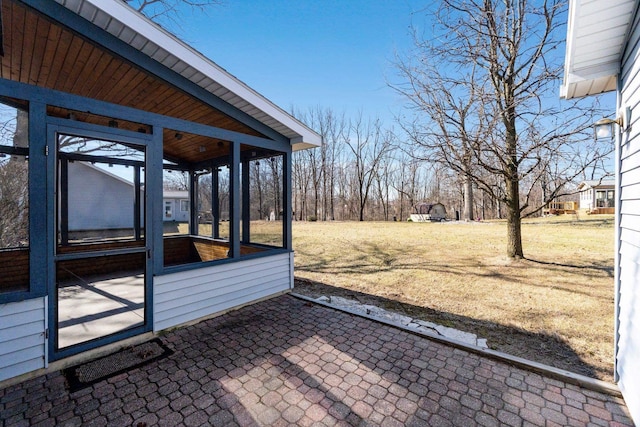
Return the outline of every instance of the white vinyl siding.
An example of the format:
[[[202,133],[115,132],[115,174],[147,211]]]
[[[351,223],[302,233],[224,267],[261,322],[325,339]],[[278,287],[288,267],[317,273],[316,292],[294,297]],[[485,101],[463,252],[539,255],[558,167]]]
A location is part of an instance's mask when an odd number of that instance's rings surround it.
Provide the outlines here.
[[[288,253],[196,269],[154,277],[154,331],[159,331],[233,308],[290,289],[293,278],[291,273],[292,255]]]
[[[589,188],[585,190],[580,192],[580,199],[579,208],[582,209],[592,209],[593,207],[593,188]]]
[[[107,173],[101,172],[96,166],[92,167],[82,162],[74,162],[69,164],[69,230],[85,230],[133,228],[134,216],[134,190],[133,185],[116,178]]]
[[[0,381],[8,379],[44,367],[45,345],[45,306],[46,302],[45,298],[36,298],[23,301],[4,304],[0,304]]]
[[[640,420],[640,349],[640,60],[640,23],[637,13],[634,19],[633,30],[622,63],[622,77],[621,104],[623,108],[631,107],[631,121],[628,131],[622,133],[620,152],[620,179],[619,264],[619,292],[618,338],[616,358],[616,370],[619,377],[619,385],[634,421]]]

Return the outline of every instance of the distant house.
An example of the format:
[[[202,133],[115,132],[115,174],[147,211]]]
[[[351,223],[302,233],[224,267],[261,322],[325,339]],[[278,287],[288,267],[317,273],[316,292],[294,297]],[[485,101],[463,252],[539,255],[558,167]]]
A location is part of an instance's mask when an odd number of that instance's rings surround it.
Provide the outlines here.
[[[189,221],[189,192],[185,190],[163,190],[163,221],[170,221],[185,222]]]
[[[68,228],[70,232],[99,229],[103,230],[126,229],[132,229],[134,225],[134,204],[125,202],[133,200],[134,184],[119,176],[89,163],[76,161],[68,164],[68,190],[64,192],[68,197]],[[110,209],[95,209],[103,203],[113,208]]]
[[[68,197],[67,203],[70,208],[68,214],[68,227],[70,232],[97,230],[125,230],[134,228],[134,203],[126,203],[133,200],[135,188],[134,183],[121,176],[87,162],[73,162],[68,164],[68,189],[65,193]],[[189,192],[185,190],[163,190],[163,221],[189,222]],[[103,203],[112,207],[111,209],[95,209],[95,207]],[[140,213],[142,226],[144,223],[144,214]],[[144,198],[144,191],[141,187],[140,194]]]
[[[615,180],[590,180],[588,181],[583,181],[578,187],[580,197],[579,204],[579,209],[587,211],[591,213],[608,213],[613,214],[615,206]]]
[[[410,215],[410,220],[414,222],[444,221],[446,218],[446,209],[444,205],[440,203],[428,203],[426,202],[417,204],[414,208],[414,213]]]

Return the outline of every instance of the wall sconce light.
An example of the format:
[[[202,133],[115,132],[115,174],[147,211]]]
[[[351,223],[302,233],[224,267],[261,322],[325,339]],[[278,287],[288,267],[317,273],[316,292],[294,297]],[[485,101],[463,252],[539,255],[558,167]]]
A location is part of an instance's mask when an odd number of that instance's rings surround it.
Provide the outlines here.
[[[614,124],[622,125],[622,119],[620,118],[615,119],[603,118],[594,123],[594,131],[596,140],[601,139],[612,139],[614,134]]]
[[[605,118],[601,119],[594,123],[594,132],[595,140],[602,139],[612,139],[614,136],[614,124],[617,124],[622,130],[626,130],[628,128],[630,121],[631,111],[629,107],[625,107],[627,108],[621,109],[619,116],[615,119]]]
[[[206,147],[203,145],[202,144],[199,148],[199,152],[203,153],[204,152],[206,151]]]
[[[175,133],[175,139],[177,140],[181,140],[183,137],[184,136],[180,133]]]

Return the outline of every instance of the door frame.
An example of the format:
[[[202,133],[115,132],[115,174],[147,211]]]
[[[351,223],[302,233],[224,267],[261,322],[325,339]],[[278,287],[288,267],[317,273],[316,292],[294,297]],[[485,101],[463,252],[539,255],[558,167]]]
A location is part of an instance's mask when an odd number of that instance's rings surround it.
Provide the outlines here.
[[[48,311],[48,332],[47,337],[48,361],[54,361],[153,330],[153,246],[152,226],[155,208],[148,186],[149,182],[157,182],[156,171],[152,167],[154,154],[152,149],[153,135],[51,117],[47,117],[47,139],[46,143],[47,165],[47,231]],[[70,346],[62,349],[57,349],[58,331],[58,295],[56,283],[56,262],[67,257],[56,254],[57,238],[56,210],[57,178],[57,136],[60,133],[133,144],[145,147],[145,187],[143,203],[145,207],[144,214],[144,246],[123,252],[130,253],[146,252],[144,287],[144,321],[142,325]],[[101,252],[97,251],[92,255],[100,255]]]

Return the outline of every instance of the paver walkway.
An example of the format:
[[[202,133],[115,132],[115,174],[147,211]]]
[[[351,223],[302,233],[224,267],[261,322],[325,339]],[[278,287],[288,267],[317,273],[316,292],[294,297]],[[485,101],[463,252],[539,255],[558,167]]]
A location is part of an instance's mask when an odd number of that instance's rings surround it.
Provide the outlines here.
[[[284,295],[204,322],[167,333],[160,338],[176,352],[170,356],[72,393],[66,389],[63,374],[56,372],[0,390],[0,415],[2,426],[37,425],[105,425],[147,427],[159,425],[217,426],[352,425],[408,426],[537,425],[632,425],[622,399],[590,391],[425,339],[391,327]]]

